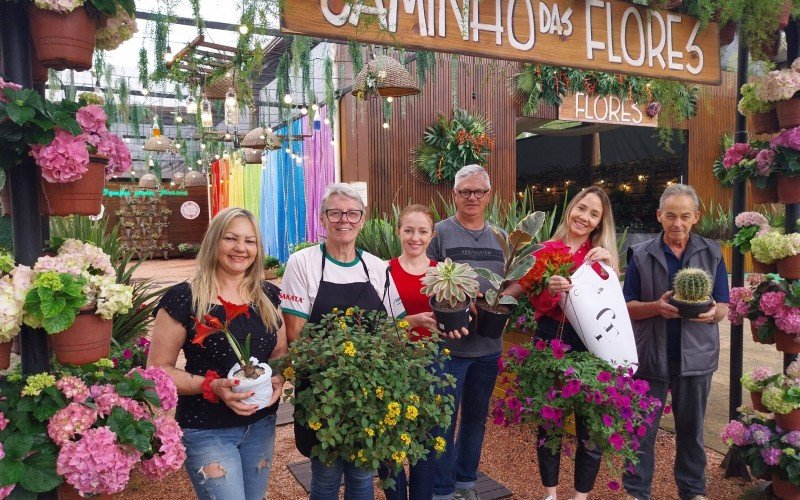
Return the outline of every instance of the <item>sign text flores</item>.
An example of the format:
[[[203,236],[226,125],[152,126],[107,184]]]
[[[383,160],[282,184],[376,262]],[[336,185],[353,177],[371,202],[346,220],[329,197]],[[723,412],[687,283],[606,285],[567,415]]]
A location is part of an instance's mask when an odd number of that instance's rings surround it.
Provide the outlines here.
[[[712,22],[701,32],[699,21],[691,16],[647,8],[615,0],[292,0],[285,3],[281,26],[284,32],[399,46],[415,49],[465,54],[499,59],[575,67],[712,84],[720,84],[718,26]]]

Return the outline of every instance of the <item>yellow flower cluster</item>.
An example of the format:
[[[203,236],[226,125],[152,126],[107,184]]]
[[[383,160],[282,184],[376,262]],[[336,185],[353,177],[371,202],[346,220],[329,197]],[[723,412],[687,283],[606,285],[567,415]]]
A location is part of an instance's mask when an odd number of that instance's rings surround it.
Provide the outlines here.
[[[413,405],[410,405],[406,407],[406,413],[405,415],[406,419],[411,420],[415,420],[419,414],[417,407]]]
[[[350,307],[346,309],[345,314],[347,316],[352,316],[353,312],[354,312],[354,308],[352,307]]]
[[[410,323],[406,320],[400,320],[397,324],[398,327],[404,329],[406,329],[410,327]]]
[[[344,354],[345,354],[352,357],[355,356],[356,352],[357,352],[353,342],[349,341],[348,341],[343,344],[343,350]]]
[[[357,455],[359,459],[363,459],[365,457],[365,453],[364,450],[359,450]]]
[[[438,405],[440,405],[442,401],[442,399],[441,395],[436,395],[435,399],[435,403]]]
[[[339,322],[339,326],[341,330],[345,331],[347,327],[347,323],[342,318]]]
[[[446,442],[444,438],[440,436],[435,438],[434,450],[437,452],[442,452],[444,451],[446,446]]]
[[[376,388],[375,392],[378,399],[382,400],[384,395],[384,389],[380,386]]]
[[[24,396],[38,396],[45,388],[53,386],[56,384],[56,378],[52,374],[44,373],[41,373],[29,376],[26,384],[21,393]]]
[[[364,431],[369,437],[373,437],[375,433],[375,432],[373,429],[369,428],[365,428]]]
[[[401,463],[405,460],[406,456],[406,452],[402,451],[398,451],[400,452],[395,452],[392,454],[392,458],[395,462],[400,463]]]
[[[400,436],[401,441],[407,446],[409,446],[411,443],[411,439],[409,435],[405,433],[402,433]]]
[[[420,399],[418,395],[414,394],[412,394],[409,396],[409,400],[416,405],[420,403]]]
[[[295,375],[295,371],[293,367],[290,366],[285,368],[283,372],[283,376],[288,380],[294,379]]]
[[[443,349],[443,354],[446,355],[450,355],[450,349],[446,348]]]
[[[310,428],[315,431],[320,429],[322,425],[321,423],[316,421],[309,422],[309,428]]]
[[[387,405],[387,413],[384,418],[385,424],[389,426],[393,426],[397,424],[397,419],[401,412],[401,407],[399,403],[396,402],[392,402]]]
[[[100,359],[94,363],[96,367],[97,367],[102,370],[103,369],[109,369],[114,368],[114,363],[111,359],[107,358],[102,358]]]

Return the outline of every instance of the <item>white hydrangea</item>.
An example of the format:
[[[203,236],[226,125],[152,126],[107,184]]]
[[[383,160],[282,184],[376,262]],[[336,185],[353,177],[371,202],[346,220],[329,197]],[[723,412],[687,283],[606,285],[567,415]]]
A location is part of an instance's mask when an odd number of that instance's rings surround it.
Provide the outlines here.
[[[0,342],[6,342],[10,340],[19,333],[23,318],[24,311],[23,308],[26,295],[32,283],[33,273],[29,266],[20,265],[11,270],[10,274],[0,277]]]
[[[130,15],[122,8],[118,7],[115,16],[107,18],[96,32],[96,48],[102,50],[113,50],[117,48],[124,42],[132,38],[134,33],[138,32],[135,17]]]
[[[83,0],[34,0],[35,6],[41,9],[63,13],[67,13],[71,12],[76,8],[83,6],[84,2]]]
[[[96,303],[97,309],[96,314],[107,320],[111,320],[115,314],[123,314],[128,312],[132,306],[132,299],[133,287],[115,283],[108,285],[102,286],[99,290]]]

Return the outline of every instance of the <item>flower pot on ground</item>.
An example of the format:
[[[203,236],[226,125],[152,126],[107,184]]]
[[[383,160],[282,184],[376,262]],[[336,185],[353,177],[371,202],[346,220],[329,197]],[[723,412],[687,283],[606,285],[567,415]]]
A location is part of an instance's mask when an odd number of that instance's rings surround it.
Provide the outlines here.
[[[800,486],[794,484],[789,481],[780,478],[779,474],[773,473],[772,476],[772,486],[773,494],[778,498],[782,500],[800,500]]]
[[[776,203],[778,199],[777,183],[773,182],[768,182],[764,188],[759,188],[753,181],[749,181],[751,198],[751,202],[754,204],[765,204]]]
[[[785,204],[790,203],[796,203],[800,202],[800,176],[787,176],[778,174],[777,179],[777,187],[778,201]]]
[[[678,308],[679,314],[682,318],[688,319],[695,318],[710,309],[713,302],[711,296],[712,282],[711,278],[706,271],[698,268],[683,268],[675,275],[673,283],[673,293],[669,299],[669,303]]]
[[[47,67],[58,70],[71,69],[78,71],[85,71],[91,69],[95,42],[95,35],[97,27],[97,21],[89,16],[88,11],[83,7],[77,7],[71,12],[65,13],[42,9],[31,6],[29,10],[29,17],[31,36],[40,63]]]
[[[800,98],[790,98],[792,99],[778,101],[776,104],[776,112],[780,128],[787,129],[800,125]]]
[[[251,356],[250,360],[257,378],[250,378],[247,376],[239,363],[233,366],[228,373],[227,378],[238,380],[239,384],[231,389],[235,392],[241,393],[253,391],[255,394],[241,401],[245,404],[258,405],[259,410],[267,407],[273,394],[273,390],[271,382],[272,370],[270,366],[266,363],[260,363],[257,358]]]
[[[49,215],[66,216],[74,214],[83,215],[96,215],[100,213],[105,177],[105,170],[109,160],[102,157],[95,156],[90,159],[87,172],[77,180],[65,183],[57,182],[49,182],[42,178],[41,183],[44,195],[44,203]]]
[[[755,134],[768,134],[776,132],[780,130],[780,126],[778,114],[776,109],[765,112],[751,115],[751,125]]]
[[[476,279],[478,275],[469,264],[453,262],[449,257],[442,262],[438,263],[435,267],[430,267],[421,281],[423,285],[422,293],[430,297],[430,303],[439,328],[443,332],[449,332],[469,327],[469,302],[476,297],[479,291],[479,286]]]

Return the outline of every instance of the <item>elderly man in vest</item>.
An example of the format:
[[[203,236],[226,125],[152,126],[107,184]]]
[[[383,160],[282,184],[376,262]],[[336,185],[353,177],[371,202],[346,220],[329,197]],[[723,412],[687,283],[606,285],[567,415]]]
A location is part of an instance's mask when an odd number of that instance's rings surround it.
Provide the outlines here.
[[[719,353],[719,334],[718,323],[727,315],[729,295],[727,272],[718,244],[690,232],[699,217],[699,200],[694,188],[678,184],[669,186],[661,196],[657,217],[664,231],[657,237],[629,249],[628,269],[623,289],[635,334],[639,360],[637,375],[650,383],[650,394],[659,398],[663,404],[670,389],[675,423],[676,447],[674,474],[681,500],[706,500],[706,458],[703,436],[704,419],[713,372],[717,370]],[[702,268],[712,276],[714,302],[709,310],[693,320],[680,319],[677,308],[669,304],[673,279],[678,270],[685,267]],[[654,472],[654,446],[661,415],[660,410],[654,423],[640,443],[640,462],[624,476],[623,483],[630,499],[649,500]]]

